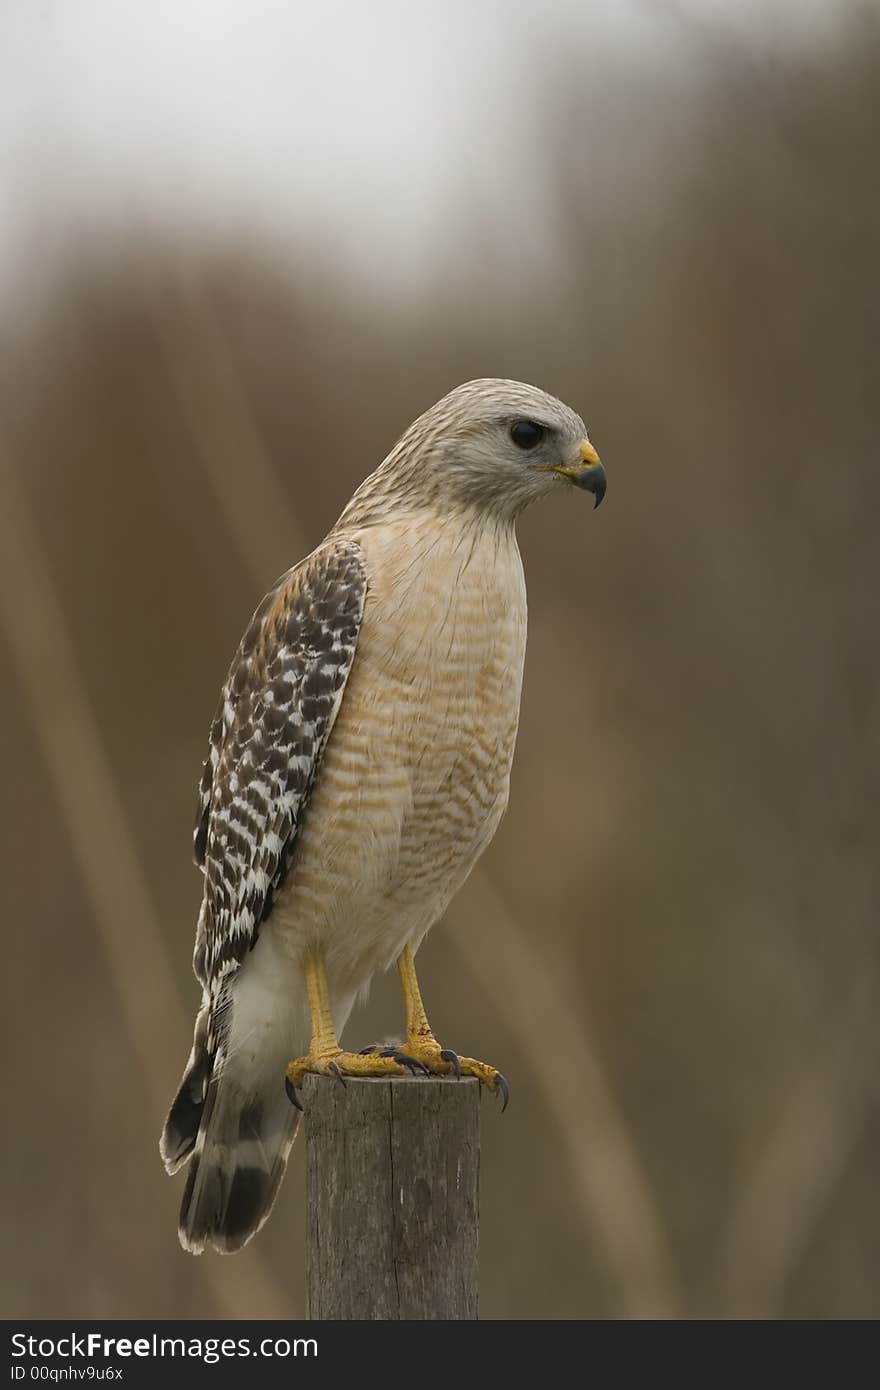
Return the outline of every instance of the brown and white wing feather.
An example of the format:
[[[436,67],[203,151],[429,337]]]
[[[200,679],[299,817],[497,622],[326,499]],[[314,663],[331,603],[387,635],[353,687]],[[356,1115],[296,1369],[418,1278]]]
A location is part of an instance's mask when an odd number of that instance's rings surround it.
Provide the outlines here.
[[[193,966],[211,1001],[207,1048],[214,1053],[224,990],[255,941],[288,870],[323,752],[335,722],[354,657],[366,597],[366,573],[361,549],[352,540],[333,539],[283,576],[257,609],[231,665],[211,730],[209,754],[204,764],[194,840],[196,859],[205,874],[204,896]]]
[[[195,839],[196,860],[204,870],[204,891],[193,965],[204,990],[190,1057],[160,1140],[161,1155],[170,1173],[189,1160],[189,1174],[181,1205],[180,1238],[186,1248],[197,1252],[209,1243],[224,1251],[240,1247],[266,1218],[282,1176],[295,1129],[295,1116],[283,1090],[283,1064],[270,1049],[264,1057],[228,1056],[228,1034],[236,1006],[239,967],[255,944],[290,865],[322,757],[340,707],[355,654],[366,595],[366,572],[362,551],[354,541],[335,537],[282,577],[256,611],[233,660],[211,730],[209,751],[201,781]]]

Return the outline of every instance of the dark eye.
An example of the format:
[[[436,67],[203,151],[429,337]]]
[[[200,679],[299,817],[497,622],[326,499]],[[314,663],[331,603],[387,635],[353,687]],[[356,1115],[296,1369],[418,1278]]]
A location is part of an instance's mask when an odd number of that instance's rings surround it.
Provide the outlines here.
[[[510,436],[513,442],[520,448],[524,450],[530,450],[536,447],[544,437],[546,432],[544,427],[530,420],[519,420],[514,423],[510,430]]]

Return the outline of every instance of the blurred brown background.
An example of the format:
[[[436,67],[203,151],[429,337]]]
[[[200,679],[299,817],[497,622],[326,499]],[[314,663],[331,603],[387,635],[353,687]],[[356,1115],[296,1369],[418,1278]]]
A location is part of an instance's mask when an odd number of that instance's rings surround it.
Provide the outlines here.
[[[495,6],[446,8],[428,21],[388,2],[337,54],[262,3],[200,51],[191,15],[181,38],[163,4],[141,48],[118,17],[94,50],[79,7],[9,7],[4,158],[9,196],[0,336],[0,669],[2,674],[5,1108],[2,1309],[5,1316],[190,1318],[303,1312],[302,1161],[296,1153],[270,1225],[240,1257],[191,1259],[174,1235],[180,1184],[162,1173],[157,1135],[187,1053],[197,995],[189,964],[201,882],[189,859],[194,792],[217,690],[244,624],[271,580],[316,543],[407,422],[455,384],[477,374],[534,380],[581,411],[610,472],[601,518],[573,493],[526,514],[519,531],[530,595],[530,640],[511,808],[491,851],[420,957],[427,1004],[442,1040],[502,1065],[514,1089],[507,1115],[483,1102],[482,1312],[485,1317],[880,1316],[878,1013],[878,631],[877,288],[880,29],[876,4],[800,6],[630,5]],[[355,1047],[400,1025],[396,980],[382,980],[346,1035]],[[397,104],[363,115],[377,53],[376,91],[407,73]],[[209,88],[226,125],[210,127]],[[327,137],[322,91],[338,125]]]

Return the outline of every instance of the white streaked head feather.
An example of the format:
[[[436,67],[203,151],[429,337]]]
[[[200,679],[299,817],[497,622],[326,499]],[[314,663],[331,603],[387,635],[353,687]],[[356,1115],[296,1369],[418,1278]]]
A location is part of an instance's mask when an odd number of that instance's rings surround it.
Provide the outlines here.
[[[512,380],[488,378],[467,382],[450,392],[410,425],[378,468],[358,489],[337,524],[340,529],[386,520],[390,513],[435,506],[442,510],[459,507],[512,521],[525,506],[543,496],[561,480],[555,473],[534,470],[533,464],[553,465],[571,462],[587,433],[583,420],[571,408],[538,387]],[[511,428],[519,419],[533,421],[546,429],[546,436],[537,448],[526,453],[511,439]]]

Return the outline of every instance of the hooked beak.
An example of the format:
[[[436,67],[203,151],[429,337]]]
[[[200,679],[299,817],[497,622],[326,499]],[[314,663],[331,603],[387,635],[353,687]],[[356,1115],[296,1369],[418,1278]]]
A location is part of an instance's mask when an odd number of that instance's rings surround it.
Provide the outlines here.
[[[599,506],[605,495],[607,483],[606,473],[597,452],[590,442],[584,439],[579,446],[579,454],[580,462],[572,465],[534,465],[535,471],[552,471],[565,478],[577,487],[591,492],[595,496],[594,509]]]

